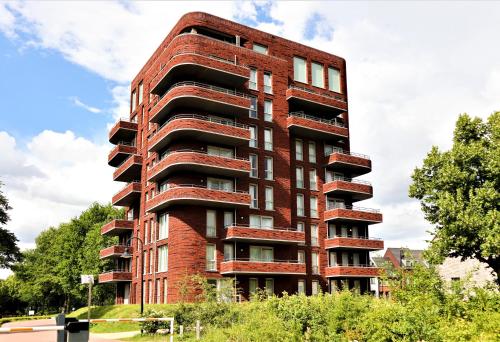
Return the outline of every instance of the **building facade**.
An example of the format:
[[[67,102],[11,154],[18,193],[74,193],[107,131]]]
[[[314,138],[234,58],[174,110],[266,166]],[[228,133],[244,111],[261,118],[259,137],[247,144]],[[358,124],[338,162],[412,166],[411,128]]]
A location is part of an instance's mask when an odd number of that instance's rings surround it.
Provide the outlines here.
[[[356,178],[371,171],[371,162],[368,156],[351,152],[345,62],[342,58],[211,15],[195,12],[182,17],[132,82],[130,117],[116,123],[109,133],[109,141],[116,145],[109,155],[109,165],[116,167],[113,180],[125,183],[123,189],[113,197],[112,204],[126,207],[126,219],[113,221],[102,227],[102,234],[117,235],[120,244],[101,250],[101,258],[113,258],[114,269],[100,275],[99,281],[117,283],[117,303],[138,303],[140,299],[140,272],[144,273],[144,298],[146,303],[177,302],[180,298],[179,284],[188,276],[199,273],[221,288],[227,278],[235,279],[237,296],[246,300],[258,288],[277,294],[284,292],[312,294],[346,288],[369,292],[369,278],[378,276],[378,269],[370,264],[369,251],[383,249],[383,241],[369,236],[369,225],[382,222],[382,215],[377,210],[356,207],[354,203],[372,197],[372,185]],[[132,259],[123,258],[124,246],[132,236],[141,238],[143,245],[133,238],[131,245]]]

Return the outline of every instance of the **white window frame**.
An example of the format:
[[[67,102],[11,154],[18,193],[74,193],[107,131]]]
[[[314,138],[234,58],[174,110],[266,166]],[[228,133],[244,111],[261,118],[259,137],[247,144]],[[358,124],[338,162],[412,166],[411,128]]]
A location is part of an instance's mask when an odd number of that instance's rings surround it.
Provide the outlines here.
[[[295,142],[295,159],[299,161],[302,161],[303,159],[303,141],[300,139],[296,139]],[[300,145],[300,149],[299,147]]]
[[[256,184],[249,184],[249,191],[251,198],[250,208],[257,209],[258,209],[258,185]]]
[[[273,130],[270,128],[264,128],[264,149],[268,151],[273,151]]]
[[[272,78],[272,73],[270,72],[264,72],[263,76],[264,84],[264,92],[268,94],[272,94],[273,93]]]
[[[305,294],[305,280],[303,279],[299,279],[297,285],[297,294]]]
[[[303,217],[305,216],[304,201],[304,195],[300,193],[298,193],[296,197],[297,207],[297,216]]]
[[[309,172],[309,186],[310,190],[318,190],[317,172],[316,169],[310,169]]]
[[[249,294],[251,295],[255,294],[258,288],[259,288],[258,283],[258,278],[249,278]]]
[[[211,209],[207,209],[206,212],[206,237],[216,237],[217,235],[217,214],[216,210]],[[210,221],[214,220],[213,221],[213,222]]]
[[[303,189],[304,187],[304,169],[302,166],[298,166],[297,168],[296,166],[296,188]]]
[[[249,159],[251,168],[250,177],[253,178],[258,178],[258,156],[255,154],[249,154]]]
[[[318,205],[318,197],[314,196],[311,196],[310,199],[310,217],[313,218],[319,218]]]
[[[135,89],[132,93],[131,100],[131,111],[133,112],[135,111],[137,107],[137,102],[136,104],[137,98],[137,94]]]
[[[267,100],[264,100],[264,121],[271,122],[273,121],[273,101],[269,99],[265,99]]]
[[[223,179],[224,178],[207,177],[207,189],[222,191],[229,192],[234,192],[234,182],[233,180]]]
[[[207,244],[206,247],[206,271],[217,271],[216,251],[216,245],[214,244]],[[210,253],[213,255],[209,255],[209,253],[211,248],[213,248],[213,253]]]
[[[316,163],[316,143],[312,141],[311,140],[308,144],[308,158],[310,163]]]
[[[163,213],[161,214],[160,214],[158,219],[159,223],[158,225],[159,229],[159,233],[158,238],[160,240],[168,238],[169,234],[169,214],[167,213]]]
[[[338,93],[342,93],[341,88],[341,74],[339,69],[328,67],[328,87],[330,91],[333,91]]]
[[[266,278],[265,281],[265,290],[268,296],[273,296],[274,294],[274,279],[272,278]]]
[[[138,101],[139,105],[142,104],[143,100],[143,90],[144,90],[143,86],[143,82],[140,82],[138,88]]]
[[[303,250],[298,250],[297,253],[297,262],[302,264],[305,263],[305,251]]]
[[[267,155],[264,159],[264,176],[265,180],[273,180],[273,157],[267,157]]]
[[[311,81],[313,86],[321,88],[325,88],[324,71],[324,65],[320,63],[316,62],[312,62],[311,65]],[[316,72],[320,72],[320,75],[316,75]]]
[[[319,274],[319,254],[316,252],[311,252],[311,266],[312,274]]]
[[[226,158],[234,158],[234,149],[221,147],[217,146],[209,145],[207,147],[207,154],[211,156],[216,156]]]
[[[305,230],[305,223],[301,221],[298,221],[296,225],[296,227],[297,231],[304,232]]]
[[[267,186],[265,188],[265,210],[274,210],[274,194],[273,187]]]
[[[249,146],[255,148],[259,147],[258,146],[258,130],[257,126],[250,125],[252,126],[249,126],[250,133],[250,137]]]
[[[158,272],[167,272],[168,270],[168,245],[165,245],[158,247]]]
[[[249,118],[258,119],[258,101],[256,97],[250,97],[250,103],[249,114]]]
[[[224,228],[226,228],[235,224],[234,216],[234,212],[232,211],[224,211]]]
[[[312,295],[317,295],[319,292],[319,287],[320,289],[319,282],[318,280],[312,280],[311,296]]]
[[[254,90],[258,90],[258,73],[257,69],[253,68],[250,68],[250,76],[248,86],[249,89]]]
[[[319,246],[319,228],[317,224],[311,224],[310,229],[311,246]]]
[[[253,45],[252,50],[259,53],[266,55],[268,54],[268,47],[264,45],[256,43],[253,43]]]
[[[308,78],[307,73],[308,75],[307,61],[306,59],[296,56],[293,57],[294,78],[295,81],[303,83],[308,83]],[[301,64],[303,61],[304,70],[298,70],[298,66],[297,62],[299,62],[300,60]]]

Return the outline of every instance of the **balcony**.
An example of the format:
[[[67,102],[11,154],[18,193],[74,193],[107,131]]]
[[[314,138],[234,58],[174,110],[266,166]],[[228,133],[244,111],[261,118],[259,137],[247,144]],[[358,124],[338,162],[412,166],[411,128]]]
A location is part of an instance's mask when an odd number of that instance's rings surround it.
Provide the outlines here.
[[[294,275],[306,275],[306,263],[299,263],[296,261],[286,260],[257,261],[246,259],[235,259],[222,262],[220,266],[220,274],[271,274]]]
[[[120,220],[116,219],[102,226],[101,231],[101,235],[116,236],[120,235],[124,233],[128,233],[133,232],[134,225],[134,221],[132,220]]]
[[[184,114],[174,116],[162,125],[149,141],[148,149],[152,152],[156,152],[168,145],[171,141],[181,138],[187,138],[210,143],[232,145],[232,146],[243,145],[248,145],[250,138],[250,133],[248,126],[234,122],[230,120],[226,120],[193,114]]]
[[[325,240],[325,249],[359,249],[371,251],[380,250],[384,249],[384,241],[380,239],[375,238],[357,237],[351,237],[335,236]]]
[[[367,199],[371,198],[373,194],[373,190],[371,184],[368,182],[356,179],[336,177],[333,181],[323,184],[323,193],[332,195],[336,197],[347,197],[354,201],[358,201]]]
[[[305,233],[302,231],[298,231],[294,228],[281,228],[277,227],[269,228],[265,228],[251,227],[242,225],[228,226],[226,232],[225,240],[232,241],[258,242],[260,241],[284,244],[294,244],[305,245]]]
[[[111,258],[121,257],[125,251],[126,248],[128,248],[130,254],[131,252],[131,255],[133,251],[132,247],[128,247],[124,245],[115,245],[102,249],[100,252],[100,259]]]
[[[292,112],[288,114],[287,122],[287,126],[290,131],[298,135],[311,138],[328,139],[334,138],[338,139],[345,138],[349,136],[348,128],[344,126],[342,122],[337,119],[326,119],[308,115],[303,112]]]
[[[132,145],[131,143],[127,142],[120,141],[111,151],[108,156],[108,165],[116,167],[122,164],[129,156],[137,154],[137,147]]]
[[[166,190],[158,194],[153,198],[146,202],[146,211],[151,212],[155,212],[173,205],[195,205],[221,207],[233,208],[236,207],[249,207],[250,203],[250,196],[248,192],[236,191],[228,191],[211,189],[198,185],[169,185]]]
[[[99,274],[99,283],[103,283],[122,282],[128,282],[132,281],[132,273],[128,270],[112,270],[101,274]]]
[[[329,221],[348,222],[352,223],[361,222],[368,224],[382,223],[382,215],[379,210],[375,209],[366,208],[349,206],[336,207],[327,205],[327,209],[324,213],[324,217],[325,221]]]
[[[350,174],[354,177],[368,173],[371,171],[371,161],[369,157],[365,155],[346,151],[335,151],[329,155],[327,163],[327,167],[332,170]]]
[[[211,155],[203,151],[185,150],[174,151],[169,152],[153,167],[148,172],[148,180],[154,182],[165,177],[174,172],[184,171],[189,172],[206,173],[210,174],[235,177],[248,176],[250,171],[250,163],[248,159],[234,158]]]
[[[230,86],[239,86],[246,82],[249,78],[249,68],[245,66],[236,64],[234,59],[227,59],[202,51],[201,46],[196,48],[182,48],[172,53],[167,63],[155,77],[152,82],[153,86],[151,92],[159,95],[163,94],[174,80],[183,78],[205,80],[209,82],[212,81]]]
[[[241,93],[233,90],[202,83],[189,81],[174,83],[167,91],[151,111],[150,121],[154,123],[160,122],[172,111],[179,108],[186,109],[192,109],[207,112],[218,113],[222,115],[238,115],[248,117],[251,101],[251,96],[247,94]]]
[[[124,206],[129,207],[136,201],[140,198],[141,190],[141,183],[137,182],[131,182],[125,186],[122,190],[113,196],[112,201],[113,206]]]
[[[379,276],[380,268],[374,266],[368,265],[347,265],[345,266],[341,265],[336,266],[330,266],[325,268],[326,278],[345,277],[368,277],[370,278]]]
[[[134,139],[136,135],[138,130],[138,126],[137,122],[132,122],[127,119],[120,119],[111,129],[109,133],[109,142],[116,145],[120,141],[130,141]]]
[[[332,111],[339,114],[343,112],[347,111],[347,103],[344,96],[332,94],[326,91],[322,92],[303,87],[292,85],[290,85],[286,91],[286,99],[293,105],[297,104],[301,108],[311,112]]]
[[[132,155],[127,159],[119,165],[113,174],[113,181],[130,182],[141,178],[142,160],[142,156],[138,155]]]

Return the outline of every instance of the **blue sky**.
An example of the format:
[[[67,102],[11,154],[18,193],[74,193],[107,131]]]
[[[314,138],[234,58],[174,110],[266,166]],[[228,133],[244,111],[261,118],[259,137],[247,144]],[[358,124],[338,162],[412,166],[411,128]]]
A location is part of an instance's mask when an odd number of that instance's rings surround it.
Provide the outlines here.
[[[20,238],[22,248],[31,247],[39,231],[75,216],[94,201],[108,202],[121,185],[111,181],[113,169],[105,164],[111,146],[107,141],[108,128],[119,117],[128,115],[129,83],[180,17],[189,11],[206,11],[346,58],[349,95],[351,145],[353,151],[370,155],[374,166],[373,172],[362,178],[373,183],[375,197],[359,205],[383,209],[384,223],[372,228],[373,236],[383,238],[389,247],[407,246],[417,248],[425,247],[430,227],[423,219],[418,203],[406,197],[411,173],[432,146],[449,147],[456,117],[463,112],[483,117],[500,108],[500,46],[498,42],[500,3],[496,2],[387,2],[281,1],[127,2],[117,1],[95,2],[36,2],[9,1],[0,3],[0,91],[2,102],[0,113],[0,179],[13,207],[9,228]]]

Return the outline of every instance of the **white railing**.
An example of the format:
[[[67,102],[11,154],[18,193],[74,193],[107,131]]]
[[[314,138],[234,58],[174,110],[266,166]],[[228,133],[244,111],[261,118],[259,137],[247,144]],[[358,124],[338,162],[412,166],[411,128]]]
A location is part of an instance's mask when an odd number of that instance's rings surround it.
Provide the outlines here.
[[[196,87],[210,90],[230,95],[244,98],[249,99],[254,96],[233,90],[229,89],[208,84],[194,81],[181,81],[183,82],[178,82],[169,87],[167,91],[160,98],[160,100],[173,89],[175,88],[188,86],[192,86]]]
[[[211,154],[206,151],[190,149],[180,149],[178,150],[171,150],[173,151],[168,150],[162,153],[157,163],[164,159],[166,157],[170,155],[184,153],[188,153],[206,155],[215,157],[228,159],[232,160],[236,160],[249,161],[249,159],[247,158],[231,156],[231,157],[212,154]]]
[[[331,204],[327,202],[327,210],[340,209],[350,210],[355,211],[359,211],[373,213],[380,213],[380,209],[376,209],[361,207],[346,205],[342,205],[331,203]]]
[[[298,111],[294,112],[291,112],[288,114],[289,116],[302,118],[318,122],[334,126],[342,128],[346,127],[343,122],[342,122],[336,119],[338,118],[330,119],[326,119],[306,114],[302,111]]]
[[[300,86],[294,85],[289,85],[288,88],[291,89],[295,89],[303,91],[309,93],[322,96],[331,98],[341,102],[346,102],[344,98],[344,97],[337,95],[326,93],[315,91],[315,90]]]

